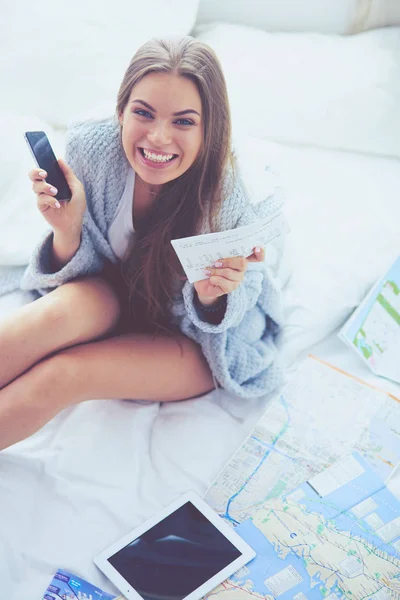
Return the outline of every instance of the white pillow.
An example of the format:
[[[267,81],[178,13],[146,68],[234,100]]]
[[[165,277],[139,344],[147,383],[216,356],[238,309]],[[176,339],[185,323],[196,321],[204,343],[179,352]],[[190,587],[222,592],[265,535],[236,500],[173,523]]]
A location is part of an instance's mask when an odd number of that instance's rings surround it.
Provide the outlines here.
[[[65,127],[79,113],[101,103],[108,103],[108,115],[114,111],[119,86],[125,71],[136,49],[151,37],[189,34],[195,22],[198,0],[154,0],[148,3],[137,0],[70,0],[66,2],[55,2],[51,0],[22,0],[22,2],[7,3],[7,11],[3,11],[0,41],[0,55],[7,58],[1,61],[0,76],[2,91],[0,98],[0,113],[5,111],[34,114],[56,127]]]
[[[200,0],[197,22],[201,24],[219,21],[251,26],[270,31],[314,31],[330,33],[345,33],[353,20],[357,0],[307,0],[307,2],[299,2],[299,0],[266,0],[250,3],[245,0],[218,0]]]
[[[259,168],[262,162],[277,172],[286,197],[285,212],[291,230],[286,239],[285,260],[289,258],[291,275],[284,289],[285,326],[278,340],[286,364],[290,365],[300,353],[327,336],[345,321],[377,279],[381,276],[400,253],[399,225],[400,221],[400,161],[333,151],[288,147],[255,138],[247,138],[243,146],[242,165],[246,160]],[[253,188],[257,187],[257,181],[253,180]]]
[[[400,33],[400,28],[393,27],[346,37],[320,34],[268,33],[254,28],[223,24],[196,29],[197,37],[213,47],[221,61],[227,81],[234,131],[240,130],[252,136],[287,143],[296,143],[400,157]]]
[[[30,130],[44,130],[57,156],[64,156],[64,135],[55,131],[46,123],[35,117],[4,114],[0,116],[0,130],[6,143],[0,145],[0,265],[22,265],[27,264],[33,250],[44,234],[49,230],[49,226],[36,207],[36,197],[32,190],[32,183],[28,177],[28,172],[37,166],[23,137],[24,132]]]
[[[196,23],[201,24],[219,21],[251,26],[270,31],[312,31],[326,33],[348,34],[371,28],[400,23],[400,6],[397,0],[370,0],[366,2],[362,0],[308,0],[304,3],[297,0],[264,0],[250,3],[246,0],[201,0]]]

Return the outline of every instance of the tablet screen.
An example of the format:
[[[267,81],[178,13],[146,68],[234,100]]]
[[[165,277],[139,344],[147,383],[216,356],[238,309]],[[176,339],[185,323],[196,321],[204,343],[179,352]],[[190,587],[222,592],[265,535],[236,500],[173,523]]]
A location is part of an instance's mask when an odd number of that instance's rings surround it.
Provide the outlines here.
[[[107,559],[111,564],[145,600],[181,600],[243,554],[189,501],[182,506],[113,555]]]

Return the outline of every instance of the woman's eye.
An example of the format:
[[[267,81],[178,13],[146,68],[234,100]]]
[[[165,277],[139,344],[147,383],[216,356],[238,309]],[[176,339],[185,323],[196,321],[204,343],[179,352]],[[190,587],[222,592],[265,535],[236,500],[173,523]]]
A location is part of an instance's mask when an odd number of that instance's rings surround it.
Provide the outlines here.
[[[140,109],[138,109],[134,111],[133,110],[134,114],[138,114],[140,116],[147,116],[151,117],[151,114],[147,111]],[[145,114],[140,114],[143,113]]]
[[[147,111],[142,109],[137,109],[133,111],[134,114],[138,114],[140,116],[146,117],[153,118],[151,114]],[[179,119],[174,122],[180,125],[189,126],[194,124],[191,120],[182,118],[184,119]]]
[[[191,121],[187,119],[179,119],[178,118],[177,123],[180,122],[179,124],[186,125],[191,125],[195,124]]]

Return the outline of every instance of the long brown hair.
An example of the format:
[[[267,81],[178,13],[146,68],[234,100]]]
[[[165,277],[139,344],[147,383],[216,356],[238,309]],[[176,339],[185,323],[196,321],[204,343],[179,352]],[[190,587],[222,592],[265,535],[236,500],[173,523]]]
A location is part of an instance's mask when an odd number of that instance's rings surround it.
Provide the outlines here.
[[[191,79],[197,87],[201,99],[203,131],[201,148],[194,162],[188,170],[179,177],[164,184],[158,193],[150,210],[140,222],[133,242],[122,262],[122,275],[128,287],[131,325],[135,331],[158,332],[171,332],[175,330],[172,324],[170,307],[177,292],[177,286],[182,286],[185,279],[184,272],[170,243],[172,239],[198,234],[207,218],[209,232],[217,229],[217,218],[223,202],[224,177],[228,163],[235,169],[231,151],[231,119],[225,79],[219,62],[213,50],[205,44],[189,36],[181,38],[152,39],[140,47],[132,59],[121,83],[117,103],[117,116],[121,115],[127,105],[132,88],[145,76],[153,72],[169,73]]]

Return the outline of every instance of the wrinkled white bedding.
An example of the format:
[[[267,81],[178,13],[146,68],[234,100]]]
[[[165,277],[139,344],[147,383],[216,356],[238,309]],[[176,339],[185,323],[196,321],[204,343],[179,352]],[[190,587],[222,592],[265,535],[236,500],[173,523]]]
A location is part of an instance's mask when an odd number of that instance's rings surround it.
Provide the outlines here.
[[[163,404],[114,400],[95,400],[65,410],[38,432],[26,440],[2,452],[0,458],[0,562],[1,597],[8,600],[39,599],[56,569],[60,567],[80,575],[110,592],[117,592],[92,563],[92,556],[189,488],[203,494],[229,458],[251,430],[267,405],[269,397],[247,403],[220,390],[189,401]],[[376,381],[361,361],[344,346],[333,333],[311,349],[312,353],[375,385]],[[28,293],[16,292],[0,298],[0,319],[31,298]],[[400,397],[400,386],[381,379],[379,387]],[[289,377],[304,357],[304,353],[286,370]],[[393,483],[392,490],[400,494],[400,473]]]
[[[163,404],[113,400],[92,401],[65,410],[39,432],[0,454],[0,564],[1,598],[12,600],[39,599],[56,569],[61,567],[81,575],[111,592],[113,588],[90,561],[93,555],[187,489],[193,489],[202,494],[240,443],[250,431],[266,405],[268,398],[246,403],[220,390],[189,401]],[[31,298],[29,294],[18,292],[0,298],[0,319]]]

